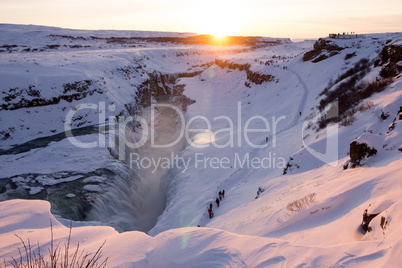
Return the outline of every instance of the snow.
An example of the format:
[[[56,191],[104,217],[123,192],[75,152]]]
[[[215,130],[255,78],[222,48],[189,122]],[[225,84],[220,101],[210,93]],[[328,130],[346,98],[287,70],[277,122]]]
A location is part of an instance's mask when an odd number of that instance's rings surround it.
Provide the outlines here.
[[[56,180],[52,178],[50,178],[46,176],[38,176],[37,178],[36,176],[36,181],[37,181],[41,184],[45,186],[50,185],[54,185],[59,183],[70,182],[75,180],[80,179],[83,177],[81,176],[72,176],[64,179],[60,179]]]
[[[49,40],[53,44],[58,42],[58,36],[69,36],[77,38],[81,37],[89,39],[93,36],[99,38],[122,37],[187,37],[197,35],[194,33],[180,33],[168,32],[146,31],[119,31],[111,30],[113,31],[104,30],[92,31],[85,30],[65,29],[56,27],[52,27],[32,25],[24,25],[0,24],[0,35],[1,33],[0,43],[8,44],[12,44],[21,42],[26,45],[39,44],[43,45],[43,40]]]
[[[80,248],[93,253],[106,240],[103,255],[109,258],[108,267],[359,267],[399,267],[402,260],[402,232],[399,227],[402,220],[401,146],[402,123],[396,115],[402,103],[402,81],[400,76],[383,91],[363,100],[370,105],[368,109],[356,112],[354,124],[346,126],[337,125],[338,144],[336,152],[326,152],[330,128],[319,130],[313,128],[321,90],[361,58],[375,59],[388,39],[397,45],[401,34],[376,34],[357,39],[332,41],[344,48],[339,54],[317,63],[304,62],[302,53],[310,49],[314,41],[284,44],[235,53],[231,49],[196,46],[181,47],[146,44],[147,48],[110,46],[89,49],[22,53],[0,54],[0,74],[3,91],[16,87],[27,88],[31,83],[42,89],[40,94],[49,98],[63,94],[63,84],[90,79],[96,82],[90,87],[104,90],[71,103],[65,101],[52,105],[0,111],[1,132],[15,128],[10,138],[0,141],[0,182],[10,180],[33,196],[44,194],[51,187],[61,187],[79,183],[79,191],[68,188],[62,197],[62,202],[72,202],[83,197],[105,196],[88,222],[73,221],[72,244],[80,243]],[[85,110],[81,127],[98,126],[100,115],[110,119],[122,112],[151,72],[167,74],[186,73],[196,71],[203,71],[197,76],[180,78],[179,83],[184,85],[184,94],[197,102],[187,107],[186,121],[175,125],[200,131],[189,133],[187,144],[177,155],[186,165],[173,165],[164,176],[160,187],[167,187],[166,206],[153,228],[146,233],[132,230],[120,233],[110,226],[121,220],[127,227],[132,225],[133,203],[138,202],[136,187],[145,195],[152,192],[146,187],[155,187],[156,183],[138,184],[140,180],[155,178],[143,172],[144,178],[136,178],[125,162],[119,161],[103,146],[84,149],[76,147],[64,136],[57,136],[65,130],[63,120],[70,109],[79,104],[96,103],[96,108]],[[48,222],[52,222],[56,243],[65,242],[68,235],[68,221],[52,214],[50,201],[13,199],[0,202],[0,259],[18,256],[18,249],[22,246],[16,234],[26,241],[41,244],[41,253],[48,254],[50,231]],[[96,34],[91,32],[24,26],[0,25],[0,40],[5,43],[48,44],[47,36],[57,30],[61,34],[86,37]],[[202,64],[213,62],[216,57],[240,64],[250,63],[252,71],[276,76],[274,81],[245,86],[247,72]],[[349,145],[355,139],[379,150],[376,155],[366,159],[360,167],[344,169],[344,164],[349,161]],[[116,130],[110,129],[84,131],[76,140],[86,144],[93,142],[98,144]],[[365,234],[360,228],[362,214],[366,209],[371,213],[380,213],[370,224],[372,231]],[[311,154],[310,150],[335,154],[336,164],[324,162]],[[100,36],[135,36],[138,32],[95,32]],[[308,198],[298,211],[289,210],[290,203]],[[129,75],[115,70],[128,66],[139,67]],[[374,68],[364,79],[371,82],[378,74],[380,68]],[[226,194],[217,208],[215,200],[223,189]],[[213,203],[214,219],[208,219],[207,207]],[[163,156],[165,152],[143,149],[145,153]],[[356,51],[356,56],[344,61],[345,55]],[[288,161],[292,166],[284,176],[283,172]],[[150,196],[146,204],[161,199]],[[259,64],[272,59],[273,65]],[[389,118],[381,119],[382,112],[389,114]],[[7,93],[0,93],[2,104]],[[102,214],[104,218],[95,218],[96,213]],[[143,108],[143,116],[150,111]],[[178,57],[183,51],[189,54]]]
[[[80,170],[85,172],[93,170],[100,164],[110,160],[110,156],[105,152],[104,148],[97,148],[91,149],[93,157],[88,159],[88,152],[81,150],[72,144],[66,139],[59,142],[50,143],[47,147],[33,149],[25,153],[18,154],[4,155],[0,156],[2,163],[8,163],[1,166],[1,177],[9,177],[26,173],[37,173],[41,174],[52,173],[63,171],[63,172]],[[47,185],[51,185],[61,181],[42,176],[39,180]],[[98,138],[94,135],[88,135],[80,137],[81,142],[91,142]],[[68,180],[73,180],[78,179],[77,177],[73,177]]]
[[[83,180],[84,183],[101,183],[105,181],[105,178],[104,177],[96,176],[92,176],[94,177],[90,177]]]
[[[42,187],[28,187],[27,190],[28,190],[30,195],[35,195],[41,192],[44,188]]]
[[[83,189],[84,191],[91,192],[101,192],[101,187],[98,185],[94,185],[88,184],[84,186]]]
[[[97,226],[99,227],[77,227],[73,229],[72,238],[72,245],[78,242],[88,251],[94,251],[106,240],[103,254],[109,256],[108,266],[117,267],[218,267],[226,266],[237,267],[265,267],[270,264],[282,265],[294,267],[309,263],[318,266],[344,266],[353,264],[380,265],[385,263],[391,267],[397,267],[400,249],[400,244],[390,249],[394,239],[373,238],[380,231],[374,230],[364,243],[364,249],[355,247],[356,241],[347,243],[337,246],[317,247],[313,246],[302,246],[288,242],[282,239],[243,235],[212,228],[206,228],[190,227],[170,230],[154,237],[149,236],[140,232],[127,232],[119,234],[111,228]],[[49,218],[52,221],[56,243],[66,241],[62,238],[69,233],[67,228],[60,224],[49,212],[49,204],[44,201],[32,201],[13,200],[2,202],[2,207],[9,210],[9,214],[1,216],[0,230],[2,237],[8,239],[10,245],[18,246],[19,242],[18,238],[13,235],[16,226],[26,226],[29,222],[29,227],[20,231],[18,235],[25,239],[30,238],[31,241],[39,241],[42,246],[48,241],[49,233]],[[386,213],[400,214],[400,203],[389,208]],[[386,230],[395,238],[401,233],[395,225],[393,229]],[[6,256],[14,251],[12,247],[3,248],[2,253]],[[35,205],[35,213],[31,213],[31,207]],[[396,219],[387,218],[393,221]],[[46,254],[45,250],[41,251]]]

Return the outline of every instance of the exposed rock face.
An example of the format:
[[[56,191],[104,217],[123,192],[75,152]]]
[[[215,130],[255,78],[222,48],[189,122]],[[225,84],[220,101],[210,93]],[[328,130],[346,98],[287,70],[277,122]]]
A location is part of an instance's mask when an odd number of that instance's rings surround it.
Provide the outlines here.
[[[243,64],[233,63],[226,60],[215,59],[215,64],[221,68],[226,68],[234,70],[236,69],[240,71],[246,71],[247,76],[247,80],[255,84],[260,85],[265,82],[270,82],[274,80],[275,76],[268,74],[264,74],[257,72],[252,71],[250,68],[250,64]],[[246,82],[246,86],[251,86],[249,85],[251,84]]]
[[[39,106],[44,106],[58,104],[60,100],[64,100],[70,102],[83,99],[89,95],[92,95],[96,93],[100,94],[104,93],[103,89],[94,87],[94,84],[92,80],[85,80],[81,81],[77,81],[73,83],[69,83],[63,84],[63,94],[56,96],[46,98],[41,96],[41,89],[39,89],[34,85],[30,85],[26,88],[12,88],[7,92],[2,92],[7,94],[3,99],[5,103],[0,106],[0,110],[14,110],[22,108],[27,108]]]
[[[371,214],[370,215],[366,209],[363,215],[363,219],[361,225],[364,231],[369,232],[371,231],[371,227],[369,225],[373,218],[374,218],[380,213]],[[384,226],[384,224],[381,225]]]
[[[311,61],[315,63],[324,60],[337,54],[339,50],[340,51],[344,49],[345,48],[340,47],[329,40],[324,39],[320,38],[319,40],[314,43],[314,49],[309,51],[305,53],[303,57],[303,61],[308,61],[313,60]],[[325,52],[329,53],[329,55],[323,54],[321,53]]]
[[[126,104],[126,109],[130,115],[134,115],[136,111],[142,107],[147,107],[151,105],[151,100],[153,96],[174,95],[172,96],[180,97],[183,103],[188,103],[183,107],[183,111],[186,111],[186,106],[195,102],[183,95],[184,87],[183,85],[178,85],[177,83],[179,78],[186,77],[193,77],[201,72],[186,73],[172,74],[162,74],[158,72],[153,73],[148,73],[149,79],[148,79],[140,85],[138,86],[138,90],[133,103]]]

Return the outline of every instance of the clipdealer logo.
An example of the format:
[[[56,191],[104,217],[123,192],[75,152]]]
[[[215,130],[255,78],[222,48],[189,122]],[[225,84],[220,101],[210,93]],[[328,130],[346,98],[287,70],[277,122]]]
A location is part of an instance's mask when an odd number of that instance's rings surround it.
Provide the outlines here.
[[[284,168],[287,161],[282,157],[278,157],[275,153],[271,153],[261,158],[252,157],[248,154],[233,153],[233,157],[214,157],[197,154],[192,158],[185,159],[179,156],[161,157],[142,157],[135,150],[145,145],[160,149],[168,149],[185,139],[188,145],[194,148],[203,149],[212,146],[219,149],[247,146],[252,149],[258,149],[277,146],[277,127],[279,122],[286,119],[284,115],[277,118],[273,116],[269,120],[262,116],[256,115],[245,120],[242,116],[242,109],[241,102],[237,102],[237,112],[235,119],[223,114],[210,119],[204,116],[199,115],[186,119],[184,113],[174,105],[168,104],[153,104],[151,108],[150,121],[138,115],[130,116],[109,116],[106,121],[106,106],[104,101],[98,104],[90,103],[79,104],[69,111],[66,117],[64,126],[67,138],[72,144],[80,148],[108,147],[117,149],[119,160],[129,161],[131,167],[140,168],[151,168],[155,173],[158,168],[181,167],[187,170],[192,162],[195,167],[208,168],[229,168],[234,166],[252,168]],[[99,115],[99,132],[98,139],[91,142],[80,142],[73,134],[73,122],[77,112],[85,109],[95,110]],[[174,110],[180,128],[176,139],[166,144],[159,144],[155,143],[158,124],[156,118],[157,107],[162,107]],[[303,145],[309,153],[318,159],[333,166],[338,166],[338,124],[333,124],[326,128],[327,139],[325,154],[309,147],[302,138]],[[142,129],[140,138],[136,140],[127,138],[126,131],[133,122]],[[336,102],[326,112],[325,116],[329,118],[339,115]],[[219,129],[213,131],[211,120],[223,122],[227,127]],[[261,135],[261,142],[257,143],[253,142],[249,135]],[[303,125],[302,136],[304,130],[309,122],[305,121]],[[318,115],[314,118],[314,122],[318,121],[322,115]],[[108,106],[109,111],[114,111],[115,106]],[[253,123],[263,127],[257,128],[252,128]],[[269,137],[269,143],[264,140]]]
[[[88,103],[80,104],[71,109],[66,116],[64,126],[66,135],[69,141],[74,145],[80,148],[109,147],[114,148],[116,144],[114,135],[117,135],[120,150],[124,151],[126,146],[130,148],[140,148],[147,142],[151,143],[152,148],[168,148],[178,143],[184,136],[189,145],[195,148],[206,148],[213,145],[215,148],[242,147],[244,143],[252,148],[265,148],[269,145],[265,143],[253,143],[249,138],[250,133],[259,133],[264,137],[269,135],[271,143],[273,147],[277,146],[276,132],[278,123],[286,118],[286,116],[281,116],[277,118],[272,115],[271,124],[268,119],[258,115],[248,118],[244,123],[241,115],[242,111],[241,102],[237,102],[237,115],[235,120],[225,115],[216,116],[211,120],[216,121],[223,121],[227,123],[228,127],[212,131],[212,125],[210,119],[204,116],[194,116],[186,120],[183,112],[175,106],[170,104],[153,104],[151,107],[151,119],[149,124],[145,119],[138,115],[130,116],[126,117],[122,116],[109,116],[107,121],[105,112],[106,106],[103,101],[98,104]],[[109,131],[108,145],[106,141],[105,135],[99,135],[98,141],[94,141],[85,143],[77,140],[72,133],[73,119],[77,112],[84,109],[98,110],[99,118],[99,132],[104,132],[107,128]],[[155,144],[155,135],[157,127],[155,113],[157,107],[166,107],[175,111],[181,126],[178,137],[173,141],[168,144]],[[136,142],[131,141],[126,138],[126,127],[133,122],[138,122],[142,129],[142,137]],[[194,141],[193,137],[198,135],[197,134],[210,136],[209,142],[205,142],[201,143]],[[226,133],[229,138],[225,140],[225,143],[218,143],[216,137]],[[249,125],[254,122],[257,122],[263,125],[263,128],[253,128]],[[205,128],[192,128],[193,123],[203,124]],[[114,111],[114,107],[108,109]]]
[[[303,146],[307,149],[306,150],[316,158],[329,165],[333,167],[337,167],[339,162],[338,149],[338,130],[339,126],[338,123],[333,123],[326,126],[326,137],[325,141],[326,143],[325,148],[325,152],[320,152],[312,148],[305,143],[304,139],[302,139]],[[339,110],[338,101],[335,101],[328,106],[328,108],[321,113],[315,116],[312,121],[317,124],[320,119],[329,120],[337,118],[339,114]],[[302,137],[304,137],[304,131],[309,123],[307,120],[303,124],[302,133]]]

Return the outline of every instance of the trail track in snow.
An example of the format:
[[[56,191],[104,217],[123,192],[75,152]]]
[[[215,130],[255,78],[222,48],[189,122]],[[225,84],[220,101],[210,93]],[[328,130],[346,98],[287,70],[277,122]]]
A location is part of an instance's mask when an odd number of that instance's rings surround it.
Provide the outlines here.
[[[295,71],[291,69],[285,69],[295,75],[298,79],[300,83],[303,87],[303,95],[301,99],[296,113],[292,121],[285,127],[275,133],[275,134],[279,134],[297,125],[299,122],[302,115],[301,113],[304,111],[309,90],[307,86],[299,74]]]

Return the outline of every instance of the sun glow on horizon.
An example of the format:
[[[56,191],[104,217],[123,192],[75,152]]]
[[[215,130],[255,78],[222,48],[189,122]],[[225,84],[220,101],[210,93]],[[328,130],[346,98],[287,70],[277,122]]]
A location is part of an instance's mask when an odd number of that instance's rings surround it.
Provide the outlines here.
[[[51,26],[71,29],[94,30],[122,30],[196,33],[202,35],[213,35],[219,40],[226,36],[261,36],[299,38],[305,39],[322,37],[327,36],[329,32],[357,32],[362,33],[401,32],[402,17],[398,11],[402,9],[402,0],[384,0],[393,8],[378,10],[378,1],[372,0],[364,0],[364,13],[360,1],[298,1],[292,0],[276,1],[257,0],[253,1],[229,0],[222,0],[184,1],[180,0],[164,1],[160,0],[148,1],[135,0],[95,1],[61,0],[54,4],[50,5],[50,0],[20,1],[10,1],[2,0],[0,4],[0,15],[2,23]]]
[[[203,33],[201,34],[208,34],[212,35],[217,39],[221,39],[228,36],[232,36],[239,35],[240,31],[239,32],[239,27],[237,23],[225,22],[219,19],[219,20],[212,21],[203,25],[202,24]]]
[[[214,34],[213,34],[215,38],[219,40],[220,39],[222,39],[226,37],[228,35],[221,33],[216,33]]]
[[[207,34],[214,35],[216,39],[221,39],[227,36],[232,36],[239,35],[244,25],[242,25],[242,19],[244,15],[244,9],[240,8],[239,6],[233,5],[233,2],[228,0],[221,0],[219,1],[207,1],[205,6],[203,7],[204,11],[199,14],[209,14],[208,19],[206,19],[203,17],[197,18],[199,31],[197,31],[201,34]]]
[[[217,39],[222,39],[227,36],[239,35],[239,27],[238,23],[234,22],[233,23],[230,19],[226,19],[221,17],[213,20],[207,21],[209,22],[205,22],[200,26],[202,33],[203,34],[207,34],[212,35]]]

